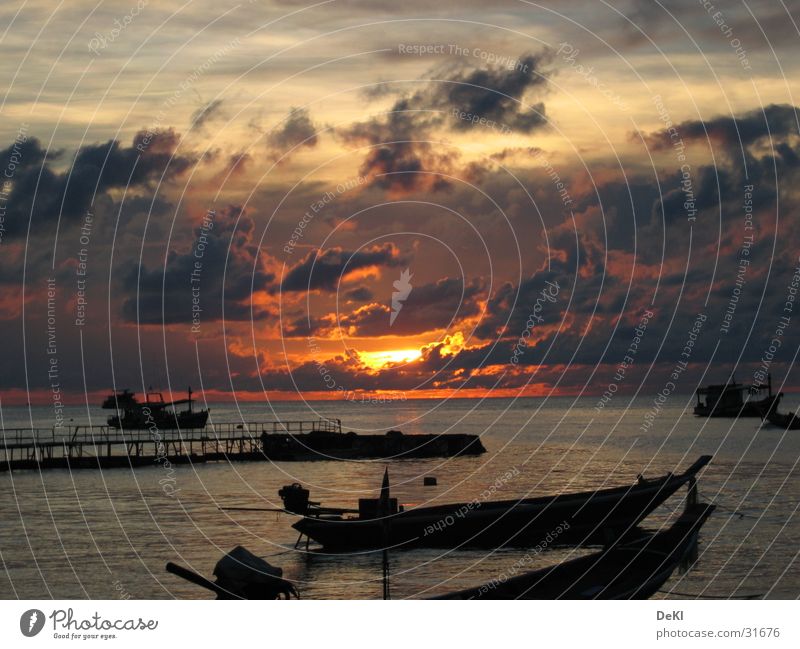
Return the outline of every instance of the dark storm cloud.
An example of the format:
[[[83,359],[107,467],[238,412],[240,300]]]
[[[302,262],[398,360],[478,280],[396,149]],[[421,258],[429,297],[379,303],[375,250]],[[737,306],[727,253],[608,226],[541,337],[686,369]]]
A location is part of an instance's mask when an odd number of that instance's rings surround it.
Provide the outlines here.
[[[337,337],[340,328],[349,337],[368,337],[416,335],[434,331],[451,329],[466,318],[474,317],[482,312],[479,300],[484,294],[485,286],[481,279],[475,278],[465,287],[461,279],[443,278],[437,282],[413,287],[411,294],[405,301],[394,323],[390,325],[391,303],[390,295],[386,296],[386,303],[374,302],[349,312],[331,313],[319,318],[305,316],[292,321],[283,333],[288,337],[315,335],[325,337]]]
[[[78,150],[69,168],[63,172],[55,172],[48,157],[61,157],[61,151],[54,156],[49,156],[36,138],[31,137],[24,146],[21,165],[15,171],[12,189],[8,196],[5,226],[8,234],[17,235],[24,230],[30,217],[37,226],[60,219],[68,222],[84,215],[90,208],[94,199],[112,189],[128,187],[153,187],[162,177],[168,181],[184,173],[195,161],[192,156],[175,155],[180,137],[171,129],[149,134],[142,132],[136,134],[130,147],[123,146],[116,140],[110,140],[105,143],[85,146]]]
[[[346,143],[371,146],[360,169],[361,174],[372,179],[375,184],[387,190],[404,193],[421,190],[435,191],[450,188],[450,183],[430,173],[453,174],[458,157],[457,152],[444,152],[436,131],[445,128],[461,132],[475,127],[473,119],[493,123],[499,128],[528,134],[546,125],[544,104],[539,103],[529,108],[522,102],[526,94],[531,89],[545,90],[546,76],[542,68],[549,55],[526,54],[519,59],[514,67],[491,66],[485,69],[466,68],[462,63],[429,73],[434,78],[413,94],[399,98],[386,114],[339,129],[338,134]],[[469,119],[454,116],[456,112],[460,115],[469,115]]]
[[[430,132],[430,126],[440,120],[439,116],[414,107],[409,99],[398,100],[388,114],[355,124],[339,131],[339,135],[349,144],[370,147],[360,168],[360,174],[371,179],[374,184],[387,190],[406,192],[423,189],[438,190],[449,186],[441,177],[430,175],[426,172],[451,172],[454,155],[442,153],[430,140],[434,139]]]
[[[314,148],[318,142],[317,129],[311,119],[307,108],[292,108],[288,116],[281,126],[268,135],[267,142],[271,149],[278,155],[287,154],[292,148],[299,147]]]
[[[780,192],[789,206],[794,204],[797,171],[800,167],[800,145],[798,123],[798,108],[792,105],[774,105],[732,116],[720,116],[707,120],[690,120],[675,126],[677,134],[686,143],[705,144],[709,140],[713,146],[722,148],[724,155],[717,157],[717,165],[699,165],[690,171],[695,206],[701,218],[730,220],[740,218],[743,186],[752,185],[752,206],[756,212],[774,205]],[[676,170],[662,177],[663,202],[654,201],[653,218],[660,218],[661,209],[668,222],[679,221],[686,216],[685,195],[681,188],[681,172]],[[675,137],[671,138],[668,129],[645,136],[648,146],[657,150],[666,150],[674,147]]]
[[[323,330],[328,328],[328,324],[320,317],[304,315],[299,317],[290,316],[283,320],[282,338],[306,338],[312,336],[319,335]]]
[[[798,107],[786,104],[780,105],[773,104],[757,109],[736,116],[720,116],[707,120],[691,120],[680,123],[676,127],[681,138],[687,142],[706,141],[707,136],[712,143],[728,148],[746,147],[763,138],[781,139],[789,135],[800,135]],[[674,143],[668,130],[664,129],[646,137],[649,146],[657,150],[665,150],[671,148]]]
[[[272,315],[267,309],[251,302],[252,292],[273,290],[275,276],[266,269],[259,255],[258,247],[252,242],[254,226],[252,219],[241,214],[241,207],[230,206],[216,212],[213,218],[194,228],[192,248],[182,252],[170,250],[165,265],[150,269],[130,264],[123,277],[122,290],[126,297],[121,308],[126,321],[148,324],[190,323],[192,319],[193,295],[192,289],[196,288],[201,311],[199,319],[205,323],[223,318],[230,320],[248,320],[252,317],[257,319]],[[191,281],[197,261],[202,265],[195,284]],[[213,227],[207,227],[208,222],[213,223]]]
[[[0,159],[5,163],[14,159],[16,168],[11,172],[15,174],[19,171],[39,166],[44,160],[47,155],[52,161],[60,158],[63,152],[58,150],[48,150],[43,147],[39,139],[33,136],[27,137],[23,140],[21,136],[6,148],[0,151]]]
[[[406,263],[406,259],[395,245],[388,243],[381,245],[377,245],[354,252],[332,247],[323,252],[316,250],[307,254],[305,258],[289,270],[281,285],[281,291],[310,291],[315,290],[336,291],[343,276],[361,269],[376,267],[396,267]]]
[[[723,155],[716,155],[716,165],[687,164],[682,172],[676,158],[666,156],[654,174],[626,173],[625,177],[612,177],[597,185],[594,191],[576,192],[574,215],[577,227],[567,220],[559,227],[547,230],[550,243],[570,269],[582,265],[580,291],[592,284],[595,277],[605,277],[604,292],[614,288],[617,279],[627,283],[621,272],[619,259],[627,255],[630,261],[659,273],[665,286],[682,280],[683,265],[679,260],[688,254],[685,228],[690,209],[697,224],[692,233],[695,249],[722,250],[741,244],[742,206],[745,187],[749,187],[752,208],[756,214],[774,210],[779,193],[783,194],[782,204],[786,207],[796,204],[796,171],[798,167],[798,142],[792,122],[794,108],[771,106],[766,109],[772,136],[771,142],[763,138],[768,132],[761,111],[750,111],[730,118],[716,117],[706,122],[690,121],[677,126],[677,132],[685,144],[705,141],[704,124],[708,127],[713,139],[722,149]],[[674,138],[665,130],[645,136],[648,147],[660,150],[673,149]],[[712,264],[705,272],[707,281],[714,273],[713,256],[695,259],[695,264]],[[694,152],[687,148],[687,161],[691,162]],[[746,145],[743,151],[739,144],[739,134]],[[604,295],[603,308],[609,304]]]
[[[557,322],[556,315],[566,303],[566,293],[572,284],[571,280],[565,283],[568,273],[564,270],[560,276],[555,270],[537,272],[533,277],[525,280],[518,286],[508,282],[503,284],[488,300],[485,317],[481,321],[476,330],[476,334],[480,339],[511,338],[517,337],[528,327],[528,320],[539,298],[542,310],[549,311],[551,315],[548,319],[549,323]],[[543,291],[548,292],[552,285],[557,285],[555,297],[540,299]],[[540,317],[545,317],[539,312]]]
[[[491,120],[520,133],[529,133],[547,124],[544,106],[541,102],[529,108],[524,105],[523,97],[528,90],[539,87],[543,90],[546,86],[547,76],[542,70],[543,64],[550,59],[548,55],[525,54],[518,61],[512,70],[502,67],[457,72],[443,83],[433,85],[432,93],[433,104],[442,106],[445,110],[454,109]],[[472,124],[462,119],[455,119],[451,126],[457,130],[468,130]]]
[[[345,292],[344,297],[347,302],[368,302],[372,300],[374,296],[371,290],[365,287],[360,287],[355,289]]]

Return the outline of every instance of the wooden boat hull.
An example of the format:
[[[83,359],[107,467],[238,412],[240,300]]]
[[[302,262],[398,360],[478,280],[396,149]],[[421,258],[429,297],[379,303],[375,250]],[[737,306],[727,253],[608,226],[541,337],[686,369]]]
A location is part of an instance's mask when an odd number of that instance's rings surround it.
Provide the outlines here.
[[[383,548],[483,548],[602,544],[629,532],[681,487],[691,481],[697,472],[711,460],[710,456],[703,456],[682,475],[671,474],[652,480],[641,480],[635,485],[587,492],[529,499],[478,503],[455,504],[402,511],[387,518],[304,517],[292,526],[328,551],[347,551]]]
[[[433,599],[647,599],[659,591],[680,563],[688,557],[695,546],[700,529],[715,509],[714,505],[691,505],[670,529],[628,544],[620,543],[600,552],[535,571],[508,578],[501,576],[487,584],[438,597]]]
[[[800,430],[800,418],[794,414],[784,414],[778,413],[774,410],[769,410],[766,415],[766,419],[772,424],[785,430]]]

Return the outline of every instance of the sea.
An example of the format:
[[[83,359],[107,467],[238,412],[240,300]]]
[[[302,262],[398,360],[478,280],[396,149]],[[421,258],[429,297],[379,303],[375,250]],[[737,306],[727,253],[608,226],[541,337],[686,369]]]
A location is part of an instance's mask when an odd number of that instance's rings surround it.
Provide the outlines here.
[[[657,403],[652,397],[632,398],[617,394],[600,408],[596,397],[454,399],[440,400],[209,403],[213,422],[339,418],[345,431],[380,434],[395,428],[407,434],[479,434],[488,452],[480,456],[443,459],[373,461],[245,462],[84,470],[13,471],[0,474],[0,598],[183,599],[213,598],[213,594],[164,571],[170,560],[210,578],[217,560],[239,544],[277,567],[296,584],[303,599],[380,599],[383,595],[382,552],[331,555],[297,543],[292,515],[256,510],[281,507],[277,492],[285,484],[300,483],[311,491],[311,499],[327,506],[355,507],[359,497],[377,497],[384,471],[388,467],[392,495],[407,507],[491,499],[528,497],[633,484],[639,475],[650,477],[683,470],[704,453],[714,456],[699,478],[700,500],[719,506],[701,531],[696,560],[689,570],[674,573],[657,598],[797,598],[800,594],[800,468],[800,431],[784,431],[755,419],[705,419],[692,416],[694,396],[673,394]],[[410,550],[389,552],[389,582],[391,599],[424,598],[501,579],[587,553],[585,549],[547,549],[541,552],[511,548],[491,550]],[[3,432],[19,427],[52,427],[52,407],[5,407],[1,409]],[[649,517],[642,526],[653,531],[668,525],[682,510],[686,493],[683,489]],[[64,412],[67,425],[103,424],[109,411],[70,405]],[[797,395],[787,396],[780,411],[793,411],[800,403]],[[424,477],[436,477],[437,486],[424,486]]]

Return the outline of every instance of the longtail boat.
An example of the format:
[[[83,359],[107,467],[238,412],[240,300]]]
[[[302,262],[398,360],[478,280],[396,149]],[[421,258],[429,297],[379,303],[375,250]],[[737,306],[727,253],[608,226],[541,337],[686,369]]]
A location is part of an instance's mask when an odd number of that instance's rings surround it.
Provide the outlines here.
[[[693,504],[689,506],[677,521],[667,530],[627,543],[617,543],[602,551],[516,576],[501,575],[486,584],[433,598],[445,599],[646,599],[658,592],[680,564],[690,558],[696,546],[700,529],[714,510],[714,505]]]
[[[303,536],[320,544],[328,551],[346,551],[389,548],[467,548],[532,547],[544,543],[548,545],[603,545],[632,531],[640,522],[684,485],[694,485],[697,473],[711,460],[711,456],[702,456],[683,473],[678,475],[671,473],[650,480],[641,477],[632,485],[560,495],[486,502],[459,503],[428,507],[401,508],[388,494],[388,487],[381,489],[381,499],[360,499],[358,509],[337,509],[310,502],[308,490],[297,484],[284,487],[279,493],[284,502],[284,511],[302,516],[293,526],[300,534],[299,543]]]

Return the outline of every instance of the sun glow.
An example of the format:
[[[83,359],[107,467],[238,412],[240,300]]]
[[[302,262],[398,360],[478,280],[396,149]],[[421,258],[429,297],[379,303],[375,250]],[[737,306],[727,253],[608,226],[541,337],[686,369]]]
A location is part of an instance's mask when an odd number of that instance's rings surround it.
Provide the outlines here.
[[[399,350],[391,350],[371,352],[359,352],[359,357],[364,364],[370,368],[375,369],[379,369],[391,364],[407,363],[412,362],[420,358],[422,354],[421,350],[417,349],[403,349]]]

